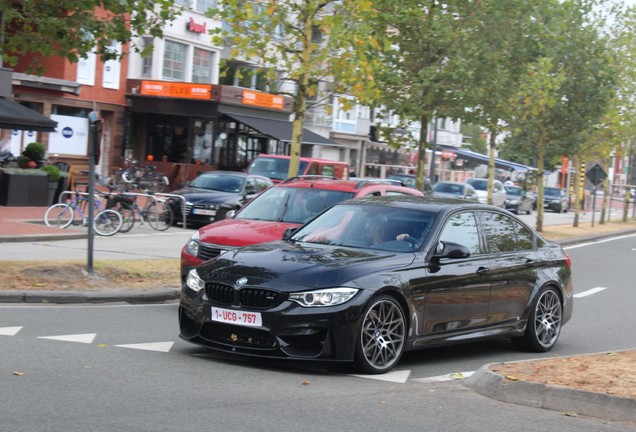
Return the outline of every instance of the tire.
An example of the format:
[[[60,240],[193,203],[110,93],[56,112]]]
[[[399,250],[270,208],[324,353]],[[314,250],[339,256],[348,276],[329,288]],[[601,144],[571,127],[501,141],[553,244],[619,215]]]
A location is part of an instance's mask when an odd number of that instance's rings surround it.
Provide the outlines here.
[[[401,306],[394,298],[387,295],[383,295],[374,299],[365,310],[360,328],[356,335],[354,364],[357,370],[363,373],[374,374],[380,374],[389,371],[397,364],[403,353],[406,341],[407,327],[405,315]]]
[[[122,226],[123,222],[122,215],[118,212],[112,209],[108,209],[99,212],[95,216],[93,224],[93,228],[98,235],[105,236],[111,236],[119,232]]]
[[[49,207],[46,211],[44,217],[44,221],[46,225],[50,227],[63,228],[67,228],[73,222],[74,216],[74,212],[72,208],[68,205],[63,203],[58,203]]]
[[[125,202],[118,202],[111,208],[120,213],[122,217],[122,226],[119,232],[124,233],[129,232],[133,227],[135,223],[135,213],[132,204]]]
[[[165,231],[172,226],[173,220],[173,213],[171,208],[166,202],[156,201],[149,204],[146,209],[146,215],[149,225],[154,229],[160,231]]]
[[[511,339],[516,347],[526,351],[537,352],[546,352],[552,349],[556,345],[562,326],[563,309],[561,299],[556,289],[552,287],[548,287],[540,291],[533,303],[530,315],[528,319],[526,330],[524,335],[520,337]]]

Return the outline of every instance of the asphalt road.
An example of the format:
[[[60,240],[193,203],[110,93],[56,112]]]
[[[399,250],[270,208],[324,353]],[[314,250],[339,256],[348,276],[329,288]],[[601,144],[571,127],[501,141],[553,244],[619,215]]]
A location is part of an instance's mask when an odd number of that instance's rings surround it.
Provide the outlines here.
[[[179,430],[286,431],[381,431],[388,430],[465,431],[636,431],[635,424],[610,422],[584,416],[572,417],[556,412],[498,402],[479,395],[450,377],[457,372],[465,376],[487,363],[635,348],[631,329],[636,328],[636,317],[632,312],[636,294],[630,282],[636,247],[636,234],[622,239],[570,247],[567,251],[572,259],[576,297],[573,320],[564,327],[559,343],[552,352],[540,355],[516,352],[506,340],[407,353],[393,373],[375,377],[352,375],[344,368],[314,364],[252,360],[215,354],[178,339],[177,304],[136,306],[126,305],[0,305],[0,431],[175,431]]]

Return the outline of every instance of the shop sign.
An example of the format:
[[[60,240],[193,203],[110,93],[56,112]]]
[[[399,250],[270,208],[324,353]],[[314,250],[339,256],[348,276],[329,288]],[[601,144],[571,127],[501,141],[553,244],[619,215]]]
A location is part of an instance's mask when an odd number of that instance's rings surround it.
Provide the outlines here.
[[[242,103],[246,105],[258,106],[267,108],[280,109],[280,110],[284,109],[284,97],[265,93],[248,90],[243,90],[242,99]]]
[[[442,153],[442,159],[455,160],[457,156],[455,152],[447,150],[443,150]]]
[[[192,16],[186,26],[187,30],[198,33],[206,33],[206,27],[207,23],[205,21],[201,24],[195,22],[193,17]]]
[[[140,92],[142,95],[164,97],[182,98],[211,100],[211,90],[212,86],[208,84],[202,84],[171,82],[147,81],[142,81]]]

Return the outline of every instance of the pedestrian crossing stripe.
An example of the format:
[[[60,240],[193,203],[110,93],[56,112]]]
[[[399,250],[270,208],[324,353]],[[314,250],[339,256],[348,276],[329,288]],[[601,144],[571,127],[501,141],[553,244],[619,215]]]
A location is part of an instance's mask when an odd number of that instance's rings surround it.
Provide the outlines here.
[[[13,327],[0,327],[0,335],[5,336],[14,336],[24,327],[20,326],[15,326]]]

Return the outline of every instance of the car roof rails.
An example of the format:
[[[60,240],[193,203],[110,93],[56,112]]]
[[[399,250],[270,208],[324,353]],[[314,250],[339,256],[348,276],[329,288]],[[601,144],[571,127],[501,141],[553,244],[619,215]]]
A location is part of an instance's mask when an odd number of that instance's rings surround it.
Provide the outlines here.
[[[300,175],[302,176],[297,176],[288,178],[281,182],[282,183],[287,183],[295,181],[306,180],[338,180],[337,178],[333,176],[317,175]]]

